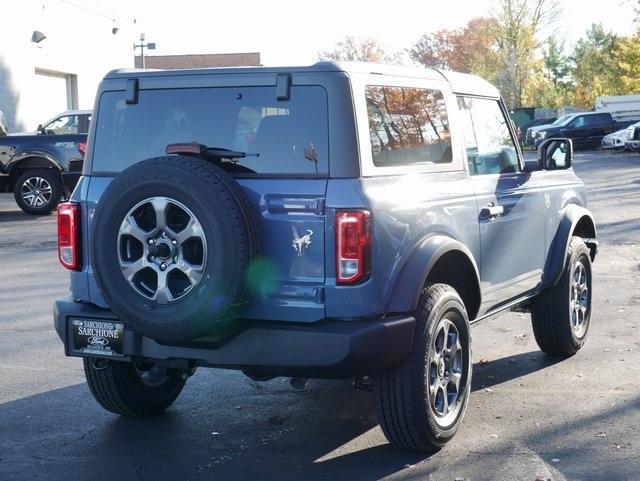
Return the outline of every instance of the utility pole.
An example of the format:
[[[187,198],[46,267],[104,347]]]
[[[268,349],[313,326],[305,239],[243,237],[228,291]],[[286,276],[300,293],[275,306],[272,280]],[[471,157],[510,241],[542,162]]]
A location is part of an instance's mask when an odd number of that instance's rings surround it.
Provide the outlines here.
[[[135,44],[134,42],[134,51],[138,48],[140,48],[141,54],[141,65],[144,70],[145,67],[145,58],[144,49],[146,48],[149,50],[155,50],[156,48],[156,44],[154,43],[145,43],[145,34],[141,32],[140,37],[140,44]]]

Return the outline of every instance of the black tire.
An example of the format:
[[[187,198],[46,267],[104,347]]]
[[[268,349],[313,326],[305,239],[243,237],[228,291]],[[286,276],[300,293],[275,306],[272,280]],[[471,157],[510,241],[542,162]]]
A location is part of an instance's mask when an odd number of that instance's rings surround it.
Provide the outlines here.
[[[584,345],[590,325],[591,309],[592,275],[590,251],[581,238],[574,236],[570,241],[568,249],[566,263],[560,279],[556,285],[542,292],[532,301],[531,310],[532,325],[536,341],[541,350],[549,355],[567,357],[574,355]],[[587,295],[584,322],[581,329],[572,326],[572,321],[575,320],[574,313],[571,308],[571,297],[574,293],[573,276],[578,263],[582,264],[586,277]]]
[[[186,380],[176,374],[168,373],[155,374],[157,379],[152,382],[144,382],[139,369],[132,362],[122,362],[91,358],[83,358],[84,369],[87,382],[93,396],[103,408],[116,414],[131,417],[146,417],[159,414],[169,407],[176,399],[184,387]],[[145,366],[149,369],[158,369],[151,366]]]
[[[127,169],[114,180],[105,191],[96,209],[91,245],[94,271],[98,285],[114,313],[137,332],[161,341],[176,341],[193,339],[213,332],[220,333],[229,328],[240,307],[249,300],[248,277],[250,268],[258,249],[258,229],[254,213],[241,188],[230,175],[215,165],[195,158],[176,156],[147,159]],[[206,237],[205,246],[211,246],[203,264],[202,277],[183,298],[167,303],[158,303],[140,294],[124,276],[119,263],[118,231],[124,218],[136,204],[155,196],[164,196],[185,205],[199,222]]]
[[[14,197],[17,204],[23,212],[33,215],[41,215],[48,214],[56,208],[62,197],[63,193],[62,181],[58,172],[52,169],[35,169],[24,171],[18,176],[14,185]],[[46,186],[48,184],[50,195],[43,192],[38,191],[38,194],[47,195],[46,200],[41,204],[34,197],[32,201],[22,196],[28,194],[38,182]]]
[[[456,291],[452,287],[442,284],[433,284],[427,286],[422,293],[415,313],[416,323],[413,343],[410,353],[401,365],[390,369],[379,375],[376,386],[377,396],[377,414],[380,425],[386,437],[392,445],[401,449],[415,452],[430,453],[437,451],[454,436],[461,422],[467,407],[471,384],[472,365],[471,358],[471,343],[468,317],[463,303]],[[461,379],[457,397],[453,404],[456,410],[451,412],[448,420],[439,414],[434,406],[434,398],[431,393],[432,365],[429,348],[437,342],[439,331],[438,327],[447,319],[456,327],[462,347]]]

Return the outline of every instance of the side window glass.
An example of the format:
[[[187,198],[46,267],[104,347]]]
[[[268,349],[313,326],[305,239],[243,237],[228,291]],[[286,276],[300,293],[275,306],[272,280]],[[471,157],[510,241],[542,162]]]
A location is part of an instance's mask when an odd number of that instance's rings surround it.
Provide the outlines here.
[[[418,88],[379,86],[367,86],[366,96],[373,161],[376,166],[396,166],[400,165],[452,163],[452,155],[449,123],[443,94],[438,90]]]
[[[585,117],[583,116],[581,116],[574,119],[571,124],[571,128],[581,128],[585,126],[586,124]]]
[[[78,134],[78,115],[71,115],[69,116],[63,116],[56,119],[45,126],[44,128],[47,134],[53,135]]]
[[[519,171],[518,154],[509,129],[508,122],[497,100],[466,97],[458,97],[458,103],[460,111],[470,173],[474,175],[513,173]]]

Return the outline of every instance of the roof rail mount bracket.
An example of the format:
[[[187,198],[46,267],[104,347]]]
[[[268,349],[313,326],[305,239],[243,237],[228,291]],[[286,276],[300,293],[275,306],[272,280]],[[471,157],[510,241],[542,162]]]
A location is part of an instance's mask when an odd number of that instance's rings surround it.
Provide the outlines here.
[[[276,93],[278,101],[284,101],[290,99],[291,80],[291,74],[277,74],[276,79]]]
[[[125,98],[126,104],[137,104],[138,102],[139,84],[138,79],[127,79],[126,97]]]

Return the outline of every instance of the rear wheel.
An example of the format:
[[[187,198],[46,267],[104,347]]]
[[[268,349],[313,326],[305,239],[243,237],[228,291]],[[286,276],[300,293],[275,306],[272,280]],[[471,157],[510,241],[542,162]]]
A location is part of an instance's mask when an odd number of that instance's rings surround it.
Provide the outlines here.
[[[38,169],[36,170],[28,170],[19,175],[14,186],[14,195],[16,202],[21,209],[28,214],[37,215],[47,214],[54,210],[61,199],[63,191],[62,184],[59,174],[55,171],[51,169]]]
[[[548,354],[567,357],[575,354],[584,345],[590,325],[592,286],[591,259],[589,250],[582,239],[574,236],[570,241],[565,267],[558,283],[554,286],[544,291],[533,300],[531,308],[532,325],[536,341],[542,351]]]
[[[84,358],[84,369],[87,382],[94,397],[103,408],[111,412],[125,416],[138,417],[152,416],[160,413],[170,406],[176,399],[185,385],[186,379],[178,374],[159,367],[152,363],[139,363],[111,361],[97,358]]]
[[[463,303],[454,288],[443,284],[431,284],[423,291],[415,314],[416,320],[414,340],[410,353],[402,364],[382,373],[377,381],[377,408],[378,420],[385,435],[392,445],[405,450],[428,453],[437,451],[454,436],[461,422],[468,403],[471,383],[471,348],[468,317]]]

